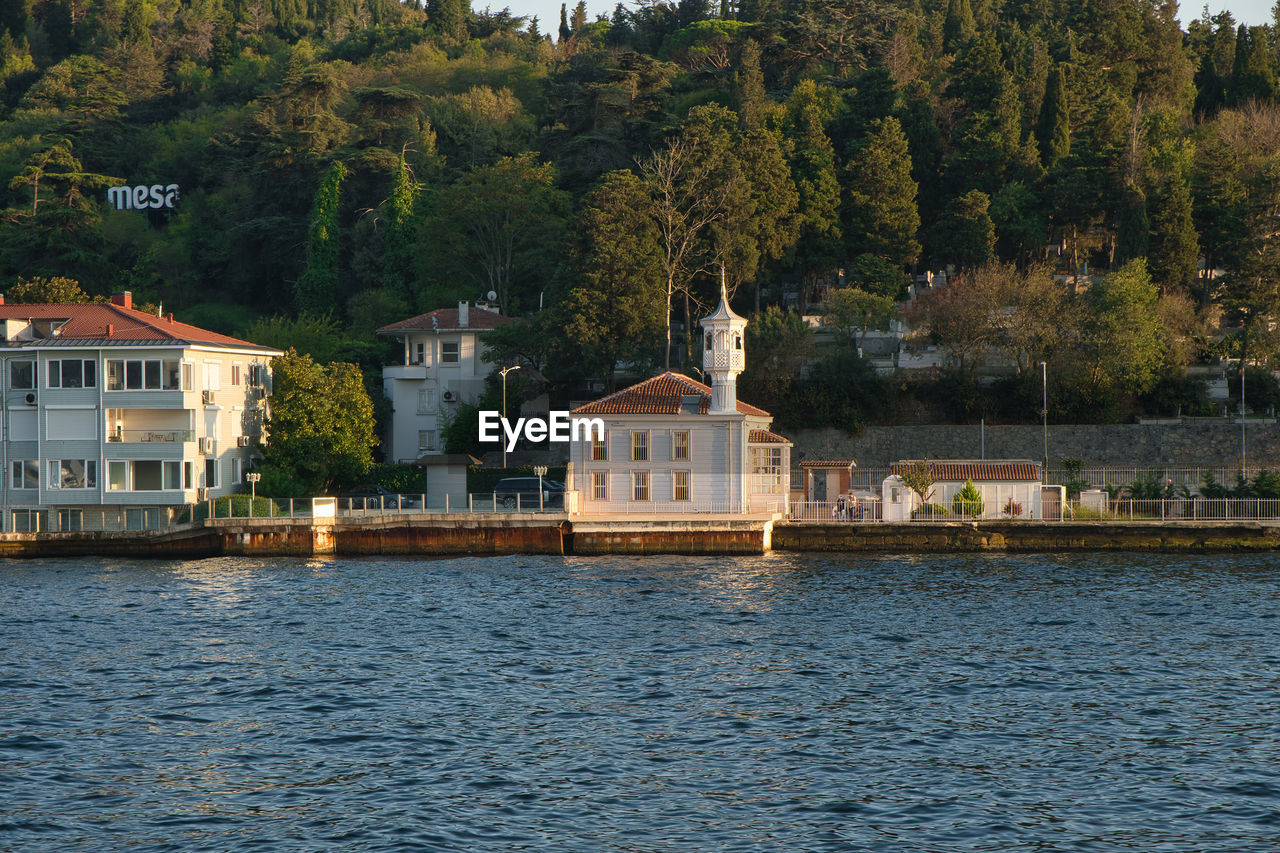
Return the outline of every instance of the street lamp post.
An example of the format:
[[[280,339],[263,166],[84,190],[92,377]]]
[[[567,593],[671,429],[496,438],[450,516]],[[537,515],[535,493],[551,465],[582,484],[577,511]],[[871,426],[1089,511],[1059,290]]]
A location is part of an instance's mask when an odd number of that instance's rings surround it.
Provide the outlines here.
[[[1246,434],[1246,424],[1245,420],[1246,414],[1245,391],[1245,366],[1242,358],[1240,369],[1241,391],[1240,411],[1241,431],[1241,452],[1242,456],[1241,469],[1241,477],[1248,476],[1245,472],[1247,461]]]
[[[1048,463],[1047,438],[1047,362],[1041,361],[1042,373],[1042,413],[1043,435],[1043,461],[1044,469],[1047,470]]]
[[[548,471],[548,466],[535,466],[535,473],[539,479],[539,509],[540,511],[544,509],[544,500],[543,479]]]
[[[508,372],[520,369],[520,365],[513,365],[504,367],[499,370],[502,378],[502,416],[505,421],[507,415],[506,394],[506,385]],[[503,468],[507,468],[507,445],[505,439],[502,439],[503,455]]]
[[[251,485],[251,500],[248,513],[251,518],[253,515],[254,507],[254,503],[256,499],[256,484],[261,478],[261,474],[256,472],[250,472],[245,475],[245,480]]]

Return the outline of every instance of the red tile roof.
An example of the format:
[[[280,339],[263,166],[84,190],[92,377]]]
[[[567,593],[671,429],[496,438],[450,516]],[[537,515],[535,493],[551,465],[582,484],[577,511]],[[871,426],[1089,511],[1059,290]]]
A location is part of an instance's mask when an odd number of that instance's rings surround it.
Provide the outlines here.
[[[388,325],[378,329],[376,334],[391,334],[408,331],[457,331],[462,329],[483,331],[492,329],[499,325],[515,322],[514,318],[502,316],[498,311],[478,306],[470,306],[468,310],[468,325],[464,327],[459,326],[459,312],[456,307],[439,309]],[[434,317],[435,325],[431,324]]]
[[[92,341],[94,346],[105,345],[153,344],[157,342],[204,344],[253,348],[276,352],[271,349],[187,324],[109,303],[69,304],[0,304],[0,320],[65,320],[55,337],[9,343],[30,346],[65,346]]]
[[[966,460],[925,460],[929,465],[935,482],[959,482],[967,480],[980,481],[1040,481],[1039,464],[1028,460],[1006,460],[988,461]],[[915,462],[908,460],[893,464],[891,471],[895,476],[902,473]]]
[[[780,435],[767,430],[750,430],[748,439],[749,443],[758,444],[768,444],[772,443],[791,444],[790,440]]]
[[[667,372],[572,410],[572,414],[591,415],[650,414],[675,415],[682,413],[685,396],[699,396],[698,415],[708,414],[711,398],[711,388],[682,374]],[[769,413],[739,401],[736,410],[741,414],[765,417],[770,417]]]

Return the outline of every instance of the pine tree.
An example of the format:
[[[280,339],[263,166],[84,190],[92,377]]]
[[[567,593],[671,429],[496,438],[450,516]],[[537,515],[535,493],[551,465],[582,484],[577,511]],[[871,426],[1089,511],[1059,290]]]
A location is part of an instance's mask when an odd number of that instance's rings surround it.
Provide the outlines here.
[[[335,161],[326,173],[316,194],[309,222],[306,267],[296,286],[295,302],[298,311],[322,315],[332,310],[340,278],[340,245],[339,212],[341,187],[348,171],[342,163]]]
[[[562,3],[560,14],[560,21],[558,33],[559,37],[559,44],[564,44],[568,42],[572,34],[568,20],[567,5]]]

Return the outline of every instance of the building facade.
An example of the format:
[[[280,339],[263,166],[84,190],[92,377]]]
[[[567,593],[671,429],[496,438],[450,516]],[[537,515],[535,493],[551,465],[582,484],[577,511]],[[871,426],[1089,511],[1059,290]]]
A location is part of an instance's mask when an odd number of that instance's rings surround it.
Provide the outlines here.
[[[746,320],[732,312],[723,293],[717,311],[703,321],[703,364],[710,386],[678,373],[667,372],[573,410],[573,418],[599,419],[604,428],[603,438],[573,442],[570,449],[580,514],[786,513],[788,500],[791,441],[771,431],[771,414],[737,400],[736,378],[745,366],[744,335]]]
[[[932,477],[932,485],[928,493],[929,503],[940,510],[939,514],[927,513],[930,518],[940,518],[947,514],[992,519],[997,518],[1044,519],[1040,465],[1030,460],[924,460]],[[908,521],[923,506],[919,496],[905,485],[902,475],[919,462],[903,461],[892,466],[891,474],[882,483],[882,506],[884,521]],[[955,497],[970,482],[980,497],[978,504],[956,506]],[[1050,485],[1049,489],[1056,493],[1062,488]]]
[[[4,325],[4,348],[0,353],[0,380],[4,413],[0,497],[3,531],[84,530],[123,527],[142,530],[163,525],[176,507],[237,491],[263,430],[271,360],[281,352],[133,309],[130,293],[113,295],[111,304],[4,305],[0,299],[0,320]]]
[[[392,402],[393,414],[385,445],[387,462],[410,463],[426,455],[442,454],[441,431],[460,403],[475,404],[484,391],[484,381],[495,367],[482,359],[486,350],[483,335],[501,324],[514,322],[487,305],[461,302],[456,309],[440,309],[380,328],[376,334],[397,338],[403,346],[402,362],[383,368],[383,391]]]

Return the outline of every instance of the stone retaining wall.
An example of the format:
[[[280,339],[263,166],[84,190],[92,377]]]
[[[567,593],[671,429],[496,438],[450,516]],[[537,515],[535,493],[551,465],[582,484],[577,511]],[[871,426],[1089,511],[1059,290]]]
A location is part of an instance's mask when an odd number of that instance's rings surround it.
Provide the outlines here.
[[[807,459],[856,459],[860,467],[881,467],[909,458],[981,458],[985,443],[985,458],[1020,458],[1040,461],[1044,454],[1044,435],[1041,425],[990,426],[966,425],[962,426],[918,426],[868,427],[855,437],[836,429],[790,431],[788,435],[797,445],[792,457],[796,464]],[[1088,466],[1171,466],[1238,467],[1241,456],[1241,425],[1223,422],[1165,424],[1093,425],[1048,425],[1048,459],[1052,468],[1063,458],[1081,459]],[[1250,423],[1246,428],[1247,461],[1250,467],[1280,468],[1280,425],[1273,423]]]

